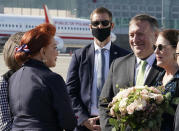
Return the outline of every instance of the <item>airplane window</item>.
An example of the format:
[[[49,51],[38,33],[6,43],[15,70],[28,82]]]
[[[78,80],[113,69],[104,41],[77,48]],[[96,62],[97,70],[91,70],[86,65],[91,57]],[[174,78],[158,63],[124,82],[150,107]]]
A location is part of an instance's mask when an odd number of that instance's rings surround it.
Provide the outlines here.
[[[73,30],[73,27],[71,27],[71,30]]]
[[[74,30],[76,30],[76,27],[74,27]]]
[[[20,27],[21,29],[22,25],[20,25]]]
[[[9,25],[5,24],[6,27]]]
[[[2,24],[2,27],[4,27],[4,24]]]
[[[70,30],[70,27],[68,27],[68,30]]]
[[[1,23],[0,26],[1,28]]]
[[[14,24],[12,24],[12,27],[14,27]]]
[[[26,28],[28,28],[28,25],[26,25]]]
[[[18,25],[15,26],[18,27]]]
[[[11,25],[9,23],[9,27],[11,27]]]
[[[81,28],[78,29],[81,30]]]
[[[29,28],[31,28],[31,25],[29,25]]]
[[[66,27],[64,27],[65,29],[66,31]]]
[[[60,28],[63,29],[63,27]]]

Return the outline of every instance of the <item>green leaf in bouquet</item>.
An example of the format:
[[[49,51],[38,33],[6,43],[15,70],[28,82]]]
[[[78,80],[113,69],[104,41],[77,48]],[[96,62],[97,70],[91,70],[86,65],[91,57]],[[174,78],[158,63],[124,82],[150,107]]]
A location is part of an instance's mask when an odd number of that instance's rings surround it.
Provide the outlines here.
[[[119,106],[120,102],[117,102],[115,103],[114,112],[119,112]]]
[[[155,127],[154,126],[154,123],[151,119],[148,123],[148,127],[151,128]]]
[[[159,113],[156,114],[156,126],[160,127],[161,125],[162,118],[163,110],[160,111],[159,109]]]
[[[126,129],[126,124],[122,123],[120,123],[120,131],[125,131]]]
[[[137,127],[135,123],[134,122],[130,122],[129,124],[131,128],[132,126],[132,129],[135,129]]]
[[[114,126],[111,131],[117,131],[117,130]]]
[[[119,130],[119,124],[120,124],[118,120],[113,118],[110,118],[109,120],[109,124],[113,126],[114,126],[115,130]]]
[[[124,119],[120,119],[121,124],[122,123],[125,123],[127,121]]]
[[[146,122],[148,120],[144,118],[145,119],[141,120],[141,122],[142,124]]]
[[[175,113],[175,109],[174,111],[173,107],[168,104],[165,108],[164,112],[165,110],[165,112],[171,114],[169,115],[174,115]]]
[[[176,98],[173,98],[171,103],[177,105],[179,104],[179,97],[174,97]]]
[[[156,87],[159,91],[164,92],[165,90],[164,86],[158,86]]]
[[[171,92],[167,92],[165,95],[165,96],[167,100],[171,100]]]
[[[108,103],[108,102],[107,98],[103,97],[100,97],[100,101],[103,103]]]

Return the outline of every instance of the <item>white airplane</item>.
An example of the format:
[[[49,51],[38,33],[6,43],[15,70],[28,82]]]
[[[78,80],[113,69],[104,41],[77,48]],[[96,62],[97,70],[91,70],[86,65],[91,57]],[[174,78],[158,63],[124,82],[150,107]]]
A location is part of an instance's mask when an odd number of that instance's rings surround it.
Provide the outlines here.
[[[47,13],[44,7],[45,15],[45,17],[39,16],[19,16],[0,14],[0,44],[4,44],[8,37],[13,34],[17,32],[24,32],[29,30],[40,24],[45,22],[49,23],[53,23],[56,27],[56,42],[57,40],[59,44],[57,45],[59,50],[61,50],[67,47],[82,47],[92,42],[93,39],[92,34],[89,27],[90,22],[91,21],[87,19],[71,18],[65,18],[53,17],[52,20],[52,22],[48,15],[48,11]],[[112,42],[116,40],[116,35],[113,33],[111,33]]]

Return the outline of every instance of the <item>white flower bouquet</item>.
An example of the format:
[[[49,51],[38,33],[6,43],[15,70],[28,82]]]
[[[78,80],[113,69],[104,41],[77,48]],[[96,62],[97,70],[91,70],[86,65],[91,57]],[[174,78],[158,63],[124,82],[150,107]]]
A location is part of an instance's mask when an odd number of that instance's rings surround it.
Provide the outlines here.
[[[112,102],[110,102],[108,106],[110,110],[109,116],[113,117],[109,119],[109,123],[113,126],[114,126],[113,130],[117,130],[124,131],[129,125],[132,130],[155,129],[156,129],[160,127],[162,119],[162,116],[163,112],[167,110],[168,112],[173,113],[173,112],[169,104],[170,93],[163,95],[161,91],[161,87],[159,88],[143,86],[134,86],[136,87],[131,87],[127,89],[120,90],[120,92],[113,98]]]

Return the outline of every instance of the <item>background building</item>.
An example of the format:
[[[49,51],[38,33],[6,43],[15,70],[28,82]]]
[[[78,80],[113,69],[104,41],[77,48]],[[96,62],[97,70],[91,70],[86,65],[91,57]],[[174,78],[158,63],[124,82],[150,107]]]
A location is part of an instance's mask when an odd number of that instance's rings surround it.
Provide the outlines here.
[[[102,6],[108,8],[113,14],[113,20],[115,24],[114,33],[117,34],[117,42],[115,43],[120,43],[121,47],[129,48],[128,39],[128,24],[130,19],[135,15],[141,13],[146,13],[156,17],[159,23],[161,28],[174,28],[179,29],[179,0],[0,0],[0,13],[6,13],[6,14],[10,13],[24,15],[44,15],[43,12],[42,5],[46,3],[48,7],[52,16],[67,17],[74,17],[85,18],[89,19],[89,16],[92,11],[96,8]]]

